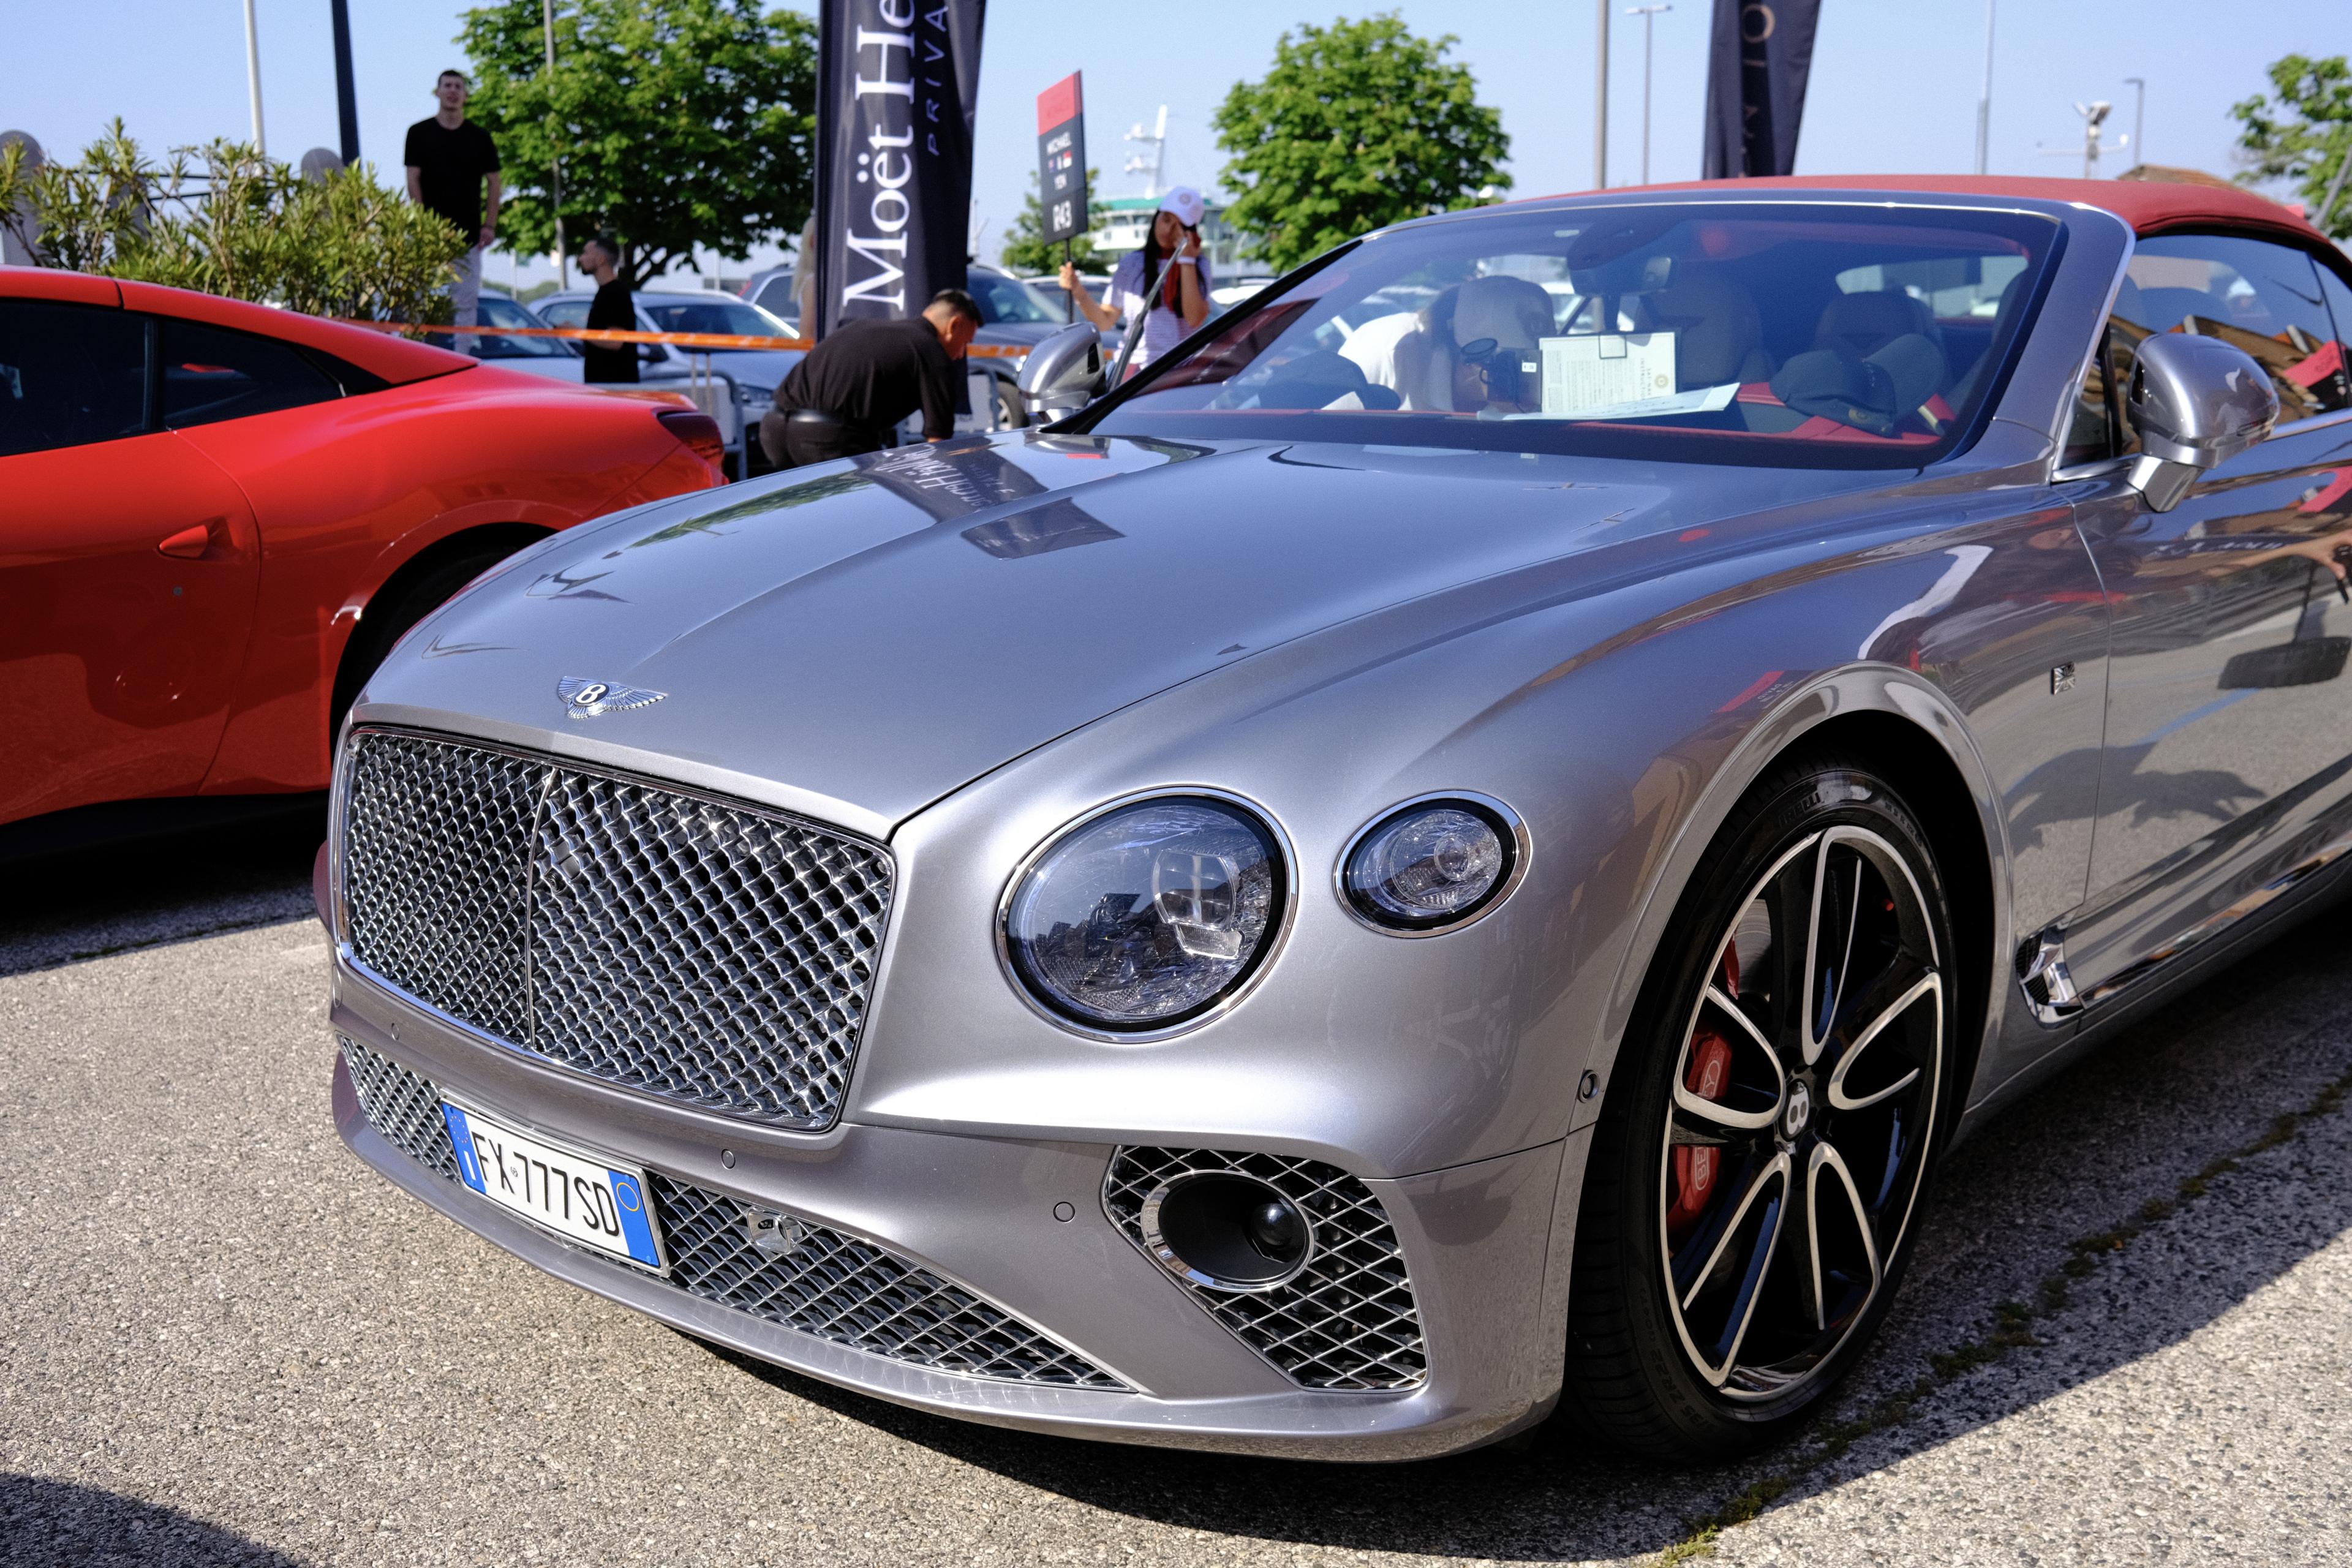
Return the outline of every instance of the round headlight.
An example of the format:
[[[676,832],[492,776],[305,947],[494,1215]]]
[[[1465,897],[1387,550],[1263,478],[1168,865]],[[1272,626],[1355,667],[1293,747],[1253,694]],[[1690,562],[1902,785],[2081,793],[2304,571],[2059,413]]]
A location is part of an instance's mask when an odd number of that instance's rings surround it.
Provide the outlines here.
[[[1520,848],[1514,825],[1495,805],[1448,797],[1411,804],[1379,820],[1360,835],[1343,859],[1341,892],[1353,911],[1375,926],[1404,934],[1422,934],[1455,927],[1475,918],[1509,889],[1517,871]]]
[[[1008,960],[1021,983],[1044,1005],[1083,1025],[1118,1033],[1168,1028],[1202,1014],[1236,990],[1257,966],[1281,923],[1287,880],[1279,846],[1269,829],[1237,805],[1201,796],[1173,796],[1123,805],[1078,826],[1048,847],[1019,879],[1004,910],[1003,935]]]

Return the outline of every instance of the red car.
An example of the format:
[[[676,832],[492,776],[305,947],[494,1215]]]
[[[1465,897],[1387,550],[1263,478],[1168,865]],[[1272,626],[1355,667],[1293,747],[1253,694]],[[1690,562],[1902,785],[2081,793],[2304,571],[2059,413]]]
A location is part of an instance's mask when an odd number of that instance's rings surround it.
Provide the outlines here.
[[[611,510],[721,483],[718,428],[671,394],[635,395],[569,388],[396,337],[208,295],[53,270],[0,268],[0,851],[61,847],[156,813],[107,803],[283,795],[325,787],[333,731],[362,683],[404,630],[493,563],[539,538]]]

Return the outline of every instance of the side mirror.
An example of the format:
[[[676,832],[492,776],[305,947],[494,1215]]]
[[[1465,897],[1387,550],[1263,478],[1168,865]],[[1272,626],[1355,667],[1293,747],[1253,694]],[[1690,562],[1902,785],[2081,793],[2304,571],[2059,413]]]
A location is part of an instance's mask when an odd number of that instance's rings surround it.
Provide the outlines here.
[[[1024,358],[1016,381],[1024,411],[1033,423],[1055,419],[1081,408],[1108,390],[1099,336],[1093,325],[1077,321],[1042,340]]]
[[[2140,437],[2142,451],[2129,473],[2128,482],[2142,493],[2149,509],[2161,513],[2175,509],[2198,478],[2269,436],[2280,405],[2268,374],[2247,353],[2215,338],[2176,333],[2148,336],[2137,348],[2126,387],[2125,414]]]

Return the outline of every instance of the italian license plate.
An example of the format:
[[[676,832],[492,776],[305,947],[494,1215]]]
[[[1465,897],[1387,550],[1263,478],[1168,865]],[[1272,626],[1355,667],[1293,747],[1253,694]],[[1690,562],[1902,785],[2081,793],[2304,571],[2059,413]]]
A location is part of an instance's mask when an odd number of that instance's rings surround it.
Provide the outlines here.
[[[442,1108],[465,1184],[495,1204],[581,1245],[658,1270],[664,1266],[643,1172],[525,1134],[480,1113],[445,1101]]]

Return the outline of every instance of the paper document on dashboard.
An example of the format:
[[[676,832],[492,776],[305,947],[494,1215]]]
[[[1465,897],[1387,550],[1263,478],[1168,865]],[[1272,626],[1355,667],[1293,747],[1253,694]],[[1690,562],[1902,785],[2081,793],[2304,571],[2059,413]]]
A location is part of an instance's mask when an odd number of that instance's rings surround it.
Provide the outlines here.
[[[1563,415],[1542,412],[1503,416],[1514,420],[1572,419],[1582,421],[1616,421],[1717,412],[1729,405],[1738,390],[1739,383],[1727,383],[1720,385]]]
[[[1644,333],[1599,333],[1540,339],[1541,386],[1540,412],[1549,416],[1590,417],[1596,412],[1672,395],[1676,389],[1676,334],[1669,330]]]

